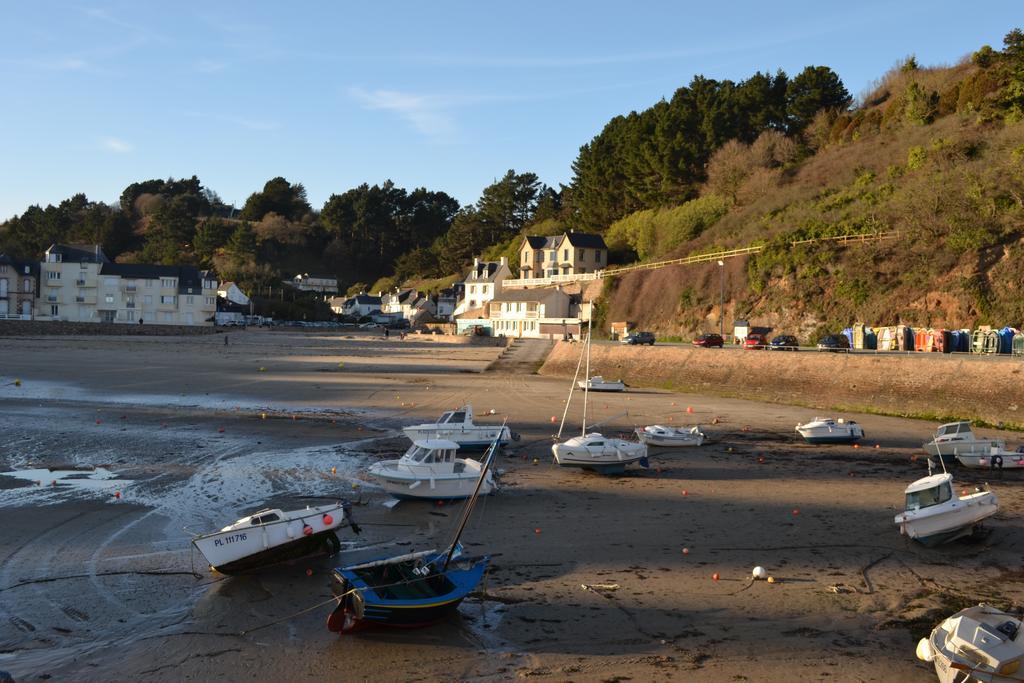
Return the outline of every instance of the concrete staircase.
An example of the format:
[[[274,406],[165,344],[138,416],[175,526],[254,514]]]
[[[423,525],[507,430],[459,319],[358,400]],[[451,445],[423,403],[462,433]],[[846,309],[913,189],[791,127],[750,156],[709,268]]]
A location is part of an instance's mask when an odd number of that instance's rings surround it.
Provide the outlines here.
[[[519,338],[513,341],[503,352],[499,357],[486,368],[485,372],[517,374],[536,374],[538,370],[543,364],[551,350],[553,349],[555,342],[547,339]]]

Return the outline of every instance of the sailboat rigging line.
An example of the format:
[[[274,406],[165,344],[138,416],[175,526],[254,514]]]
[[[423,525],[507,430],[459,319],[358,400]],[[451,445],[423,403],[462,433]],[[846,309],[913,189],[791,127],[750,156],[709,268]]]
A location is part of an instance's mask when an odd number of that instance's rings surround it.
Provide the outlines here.
[[[576,388],[579,372],[581,368],[585,351],[589,340],[589,329],[588,332],[588,339],[584,340],[584,344],[580,354],[572,382],[570,386],[570,391],[568,397],[565,402],[565,406],[556,439],[561,439],[562,433],[573,394]]]
[[[478,478],[472,495],[467,501],[455,535],[449,547],[443,567],[446,571],[453,556],[459,540],[479,497],[479,492],[484,481],[505,428],[507,421],[507,416],[503,421],[483,459],[480,474]]]

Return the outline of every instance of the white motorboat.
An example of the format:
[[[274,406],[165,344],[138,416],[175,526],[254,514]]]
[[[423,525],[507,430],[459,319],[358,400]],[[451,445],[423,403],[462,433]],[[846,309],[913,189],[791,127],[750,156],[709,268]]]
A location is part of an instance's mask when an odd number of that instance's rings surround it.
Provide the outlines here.
[[[487,448],[495,438],[499,438],[499,446],[506,446],[512,438],[519,438],[512,434],[508,426],[502,425],[475,425],[472,405],[466,405],[456,410],[446,412],[435,422],[403,427],[403,431],[411,441],[426,439],[441,439],[453,441],[463,450],[482,449]]]
[[[1020,637],[1022,622],[1021,618],[982,604],[959,611],[946,619],[933,630],[928,638],[921,638],[916,649],[916,658],[933,664],[940,683],[965,683],[970,680],[985,683],[999,683],[1022,680],[1020,668],[1024,653],[1024,638]]]
[[[647,468],[647,449],[645,444],[616,438],[608,438],[599,433],[591,433],[585,435],[574,437],[564,442],[553,445],[552,449],[557,465],[564,467],[577,467],[591,470],[604,474],[622,474],[627,465],[636,463]]]
[[[602,376],[594,376],[587,380],[581,380],[577,382],[578,388],[591,391],[612,392],[622,392],[625,388],[625,384],[621,379],[613,381],[604,379]]]
[[[1006,443],[1000,439],[977,439],[968,420],[941,425],[934,434],[932,441],[923,444],[923,448],[931,455],[944,458],[948,457],[969,456],[977,454],[988,455],[992,448],[1005,451]]]
[[[952,488],[952,476],[944,472],[922,478],[909,485],[905,491],[906,499],[905,510],[896,516],[894,521],[899,527],[902,534],[927,546],[935,546],[970,534],[978,524],[998,511],[997,496],[985,486],[977,486],[971,491],[962,496],[956,496]]]
[[[795,429],[808,443],[819,444],[853,443],[864,437],[863,429],[856,422],[839,418],[837,419],[816,417],[811,421],[804,424],[798,424]]]
[[[993,448],[986,454],[975,453],[971,454],[957,454],[956,459],[964,466],[970,468],[1003,469],[1013,469],[1024,468],[1024,445],[1015,451],[1010,451]]]
[[[391,495],[401,499],[453,500],[471,497],[481,473],[481,462],[474,460],[455,457],[460,445],[453,441],[440,439],[416,440],[400,459],[377,462],[369,468],[369,476],[375,480]],[[496,487],[489,471],[480,486],[480,495],[486,495]]]
[[[213,569],[224,574],[235,574],[324,551],[332,555],[341,548],[335,531],[348,524],[358,534],[358,527],[352,523],[347,502],[296,510],[264,509],[240,519],[216,532],[196,536],[192,541]]]
[[[705,435],[698,426],[677,428],[660,425],[649,425],[635,430],[640,441],[648,446],[677,447],[701,446],[705,439]]]
[[[566,403],[561,422],[552,450],[556,463],[563,467],[577,467],[591,470],[604,474],[622,474],[627,465],[635,463],[644,467],[648,466],[646,444],[607,437],[600,433],[587,431],[587,409],[591,382],[602,378],[594,377],[589,381],[576,382],[585,357],[586,361],[586,372],[584,376],[589,376],[591,333],[588,322],[588,331]],[[578,385],[584,390],[583,413],[581,435],[564,441],[560,441],[573,396],[573,388]]]

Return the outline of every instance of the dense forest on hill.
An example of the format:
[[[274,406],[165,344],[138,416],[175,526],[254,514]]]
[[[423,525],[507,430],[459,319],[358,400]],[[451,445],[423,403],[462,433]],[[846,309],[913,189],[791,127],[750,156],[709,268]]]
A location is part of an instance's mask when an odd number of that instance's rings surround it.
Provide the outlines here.
[[[442,190],[397,188],[391,181],[343,190],[318,207],[311,206],[301,183],[277,177],[252,194],[241,208],[229,207],[197,178],[138,181],[126,187],[116,206],[95,202],[80,194],[45,208],[34,206],[0,225],[0,251],[35,259],[53,241],[100,243],[111,257],[123,262],[194,263],[251,287],[270,285],[297,272],[331,272],[350,290],[449,277],[463,271],[474,256],[508,256],[515,267],[523,233],[552,234],[571,229],[603,233],[616,263],[657,259],[728,247],[765,244],[764,253],[726,266],[727,307],[719,311],[717,268],[676,268],[631,275],[606,284],[605,315],[638,322],[668,335],[717,326],[719,315],[756,318],[804,333],[857,320],[934,325],[1019,324],[1024,317],[1021,250],[1024,182],[1024,33],[1012,30],[1000,50],[985,46],[952,67],[925,68],[912,57],[900,62],[855,103],[836,73],[825,66],[809,66],[795,75],[756,73],[739,83],[700,76],[647,109],[614,118],[578,152],[569,186],[547,187],[535,173],[511,170],[484,189],[476,203],[464,207]],[[790,246],[801,239],[900,229],[901,239],[859,247]]]

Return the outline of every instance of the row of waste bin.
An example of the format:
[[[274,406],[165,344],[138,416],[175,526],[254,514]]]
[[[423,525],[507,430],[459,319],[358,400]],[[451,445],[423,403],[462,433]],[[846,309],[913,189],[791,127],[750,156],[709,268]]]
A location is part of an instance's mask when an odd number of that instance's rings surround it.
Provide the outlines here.
[[[989,328],[952,330],[927,328],[915,328],[905,325],[871,328],[861,322],[843,330],[853,349],[867,349],[883,351],[916,351],[925,352],[1024,355],[1024,332],[1008,326],[998,330]]]

